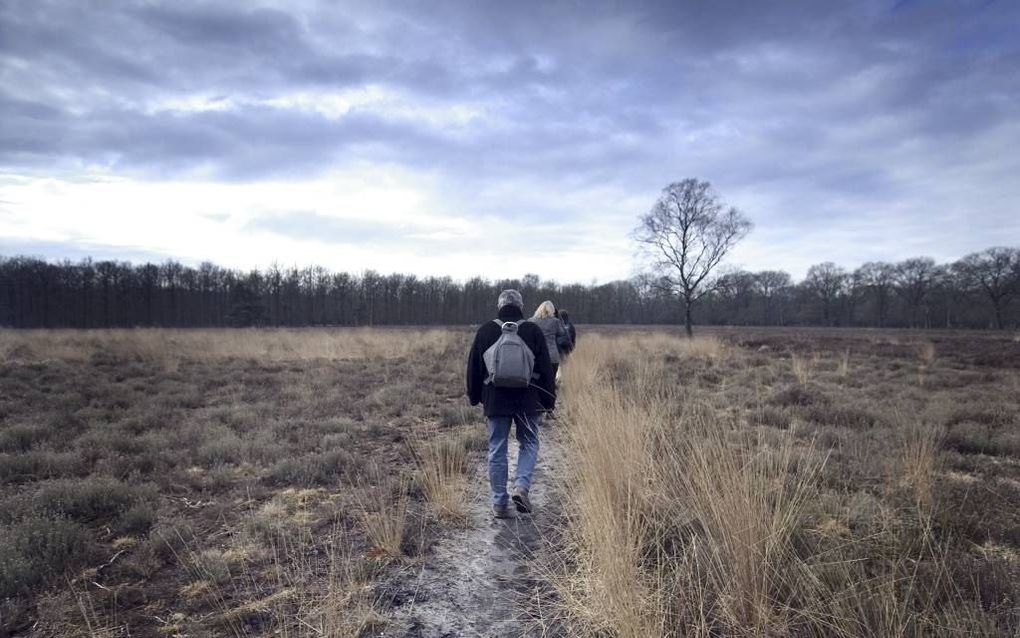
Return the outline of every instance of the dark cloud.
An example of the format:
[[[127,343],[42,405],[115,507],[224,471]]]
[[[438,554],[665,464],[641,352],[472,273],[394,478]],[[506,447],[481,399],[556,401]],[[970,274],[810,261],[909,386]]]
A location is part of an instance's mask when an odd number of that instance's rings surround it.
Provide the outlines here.
[[[648,193],[649,204],[662,184],[690,174],[711,178],[723,190],[781,198],[785,214],[810,218],[841,213],[832,203],[918,200],[929,179],[960,171],[1003,136],[1020,143],[1020,79],[1019,3],[1007,1],[863,2],[837,3],[797,0],[780,3],[700,0],[695,2],[417,2],[277,3],[136,2],[104,3],[39,0],[0,4],[0,170],[15,173],[50,173],[94,164],[146,180],[199,175],[210,180],[251,180],[319,174],[352,161],[388,163],[441,174],[445,187],[466,202],[480,186],[504,182],[582,189],[611,183],[623,191]],[[280,99],[366,89],[379,90],[390,99],[327,115]],[[985,158],[974,189],[1006,189],[997,177],[1017,163],[1006,157],[990,169]],[[482,213],[533,216],[555,213],[557,203],[526,210],[479,199]],[[219,101],[219,109],[169,108],[188,100]]]
[[[834,146],[826,131],[861,124],[878,115],[903,114],[901,133],[933,136],[969,135],[1017,114],[1017,45],[1011,45],[1002,22],[1018,13],[1014,5],[888,5],[875,2],[842,6],[805,1],[783,4],[719,2],[586,5],[584,12],[569,3],[485,6],[468,2],[334,8],[329,2],[305,12],[196,3],[128,3],[101,9],[92,4],[47,2],[9,4],[2,15],[4,76],[21,81],[0,108],[23,125],[5,147],[7,168],[35,157],[49,166],[62,159],[90,163],[117,156],[119,169],[162,176],[187,169],[187,161],[213,165],[222,174],[241,178],[311,169],[294,158],[309,157],[318,165],[353,143],[369,141],[410,163],[459,160],[485,149],[499,170],[570,170],[615,173],[613,166],[693,151],[655,148],[669,128],[702,131],[724,122],[740,127],[742,136],[779,134],[777,148],[788,136],[783,120],[804,125],[798,147]],[[488,109],[457,136],[445,135],[427,121],[410,124],[356,112],[336,122],[250,103],[294,91],[341,89],[379,85],[442,109],[470,101]],[[228,114],[146,113],[147,103],[198,94],[237,98],[239,105]],[[276,166],[259,156],[263,144],[281,157]],[[41,116],[26,115],[25,108],[47,109]]]
[[[281,54],[302,43],[302,27],[294,17],[284,11],[260,8],[239,11],[217,4],[190,6],[186,3],[152,3],[129,8],[126,12],[152,31],[163,34],[178,42],[204,49],[223,49],[238,52]]]

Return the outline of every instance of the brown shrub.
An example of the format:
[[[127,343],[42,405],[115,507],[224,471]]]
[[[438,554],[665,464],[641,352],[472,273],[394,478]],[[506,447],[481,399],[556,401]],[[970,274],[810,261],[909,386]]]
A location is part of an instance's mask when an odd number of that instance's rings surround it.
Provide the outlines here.
[[[830,404],[832,400],[820,386],[811,384],[797,384],[787,386],[775,392],[767,401],[769,405],[781,407],[794,406],[824,406]]]
[[[873,427],[880,422],[880,418],[871,411],[867,409],[851,405],[825,405],[813,404],[799,411],[805,418],[818,424],[855,429],[864,429]]]

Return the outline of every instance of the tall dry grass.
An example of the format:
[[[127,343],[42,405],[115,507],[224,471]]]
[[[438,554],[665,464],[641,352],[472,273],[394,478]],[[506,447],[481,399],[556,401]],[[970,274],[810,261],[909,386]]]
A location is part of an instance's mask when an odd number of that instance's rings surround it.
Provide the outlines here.
[[[694,609],[687,603],[672,610],[680,621],[700,629],[702,611],[711,602],[716,622],[730,630],[760,635],[787,628],[796,623],[789,610],[799,569],[794,545],[821,461],[808,450],[798,449],[791,435],[766,444],[758,433],[736,429],[704,410],[693,410],[672,426],[680,431],[664,433],[661,462],[657,465],[665,501],[659,517],[687,522],[673,529],[665,528],[666,540],[687,539],[689,543],[678,555],[702,579],[698,586],[709,599],[695,602]],[[686,589],[692,578],[690,570],[673,575],[678,589]]]
[[[212,635],[240,638],[267,634],[300,638],[323,636],[334,638],[355,638],[366,635],[385,624],[380,602],[371,585],[383,563],[361,551],[351,532],[338,520],[326,531],[315,531],[309,526],[281,526],[259,536],[256,543],[244,533],[227,536],[225,549],[197,549],[197,539],[176,538],[181,549],[173,549],[193,581],[179,591],[185,607],[204,601],[216,611],[201,620],[213,629]],[[195,619],[183,614],[175,614],[162,620],[159,634],[189,636]]]
[[[805,358],[795,353],[791,355],[791,368],[794,375],[800,385],[806,385],[810,379],[812,374],[812,362]]]
[[[559,571],[552,575],[570,636],[836,636],[925,635],[925,628],[967,625],[962,615],[937,611],[927,602],[934,585],[916,569],[922,558],[938,566],[937,548],[923,532],[919,542],[905,541],[894,525],[879,533],[888,538],[859,541],[839,536],[816,539],[817,502],[827,454],[790,432],[749,428],[733,411],[706,401],[663,363],[669,357],[687,358],[686,366],[743,366],[739,354],[710,339],[689,341],[661,335],[643,342],[640,337],[592,335],[580,344],[565,371],[562,401],[571,471],[566,536],[568,542]],[[938,462],[938,433],[920,426],[903,430],[897,477],[912,491],[920,508],[931,506],[932,484]],[[867,568],[862,565],[876,545],[901,549]]]
[[[86,331],[64,330],[0,330],[0,361],[27,361],[50,360],[84,361],[99,354],[108,354],[119,358],[162,361],[172,372],[183,360],[204,362],[235,358],[268,361],[347,360],[386,359],[415,355],[424,352],[443,353],[458,343],[459,336],[455,331],[438,329],[404,331],[397,329],[362,328],[256,329],[197,329],[193,330],[140,328]]]
[[[839,361],[837,370],[838,376],[842,379],[846,379],[849,377],[851,352],[850,348],[846,348],[843,352]]]
[[[919,362],[918,367],[918,384],[924,387],[926,380],[926,374],[933,365],[936,359],[936,349],[933,343],[926,341],[917,345],[917,353]]]
[[[898,452],[895,457],[898,467],[895,473],[901,485],[907,487],[912,493],[921,513],[929,513],[934,501],[934,480],[941,462],[940,450],[945,433],[943,428],[915,422],[901,413],[895,416],[898,423],[896,447]]]
[[[574,548],[586,568],[566,581],[565,596],[573,613],[589,628],[601,627],[618,636],[710,634],[717,623],[732,627],[777,627],[783,622],[782,606],[772,604],[778,586],[774,578],[790,553],[791,539],[807,493],[804,482],[786,483],[788,468],[797,456],[789,442],[776,450],[760,451],[751,440],[743,440],[729,423],[715,421],[712,408],[691,402],[679,386],[662,382],[668,374],[653,353],[713,360],[725,355],[720,342],[711,339],[681,340],[663,336],[635,348],[616,339],[591,339],[568,366],[564,393],[576,489],[571,526]]]
[[[360,495],[356,498],[361,508],[360,516],[363,528],[375,551],[390,557],[398,557],[402,555],[402,548],[405,536],[410,499],[409,492],[410,482],[405,478],[383,481],[378,485],[362,485],[359,491]]]
[[[924,365],[930,366],[935,361],[936,355],[936,349],[934,344],[929,341],[918,344],[917,349],[918,357],[921,363]]]
[[[297,629],[279,634],[307,638],[318,636],[329,638],[356,638],[367,635],[385,625],[380,603],[370,585],[377,565],[359,556],[356,547],[342,527],[336,525],[327,544],[327,567],[323,589],[320,566],[304,563],[292,555],[303,548],[299,543],[296,548],[284,543],[275,548],[282,581],[306,585],[310,582],[319,583],[320,588],[299,597],[297,605],[281,605],[276,615],[283,618],[291,617],[297,621]]]
[[[412,443],[412,449],[417,463],[420,485],[425,496],[439,519],[452,523],[463,523],[468,517],[467,481],[468,461],[467,452],[470,446],[469,433],[453,436],[437,436],[429,438],[420,438]]]
[[[620,363],[619,352],[606,348],[590,346],[576,351],[565,370],[563,410],[567,423],[578,425],[568,430],[570,453],[574,460],[572,476],[571,532],[577,548],[578,571],[563,581],[561,589],[572,610],[590,626],[611,629],[621,636],[637,638],[654,632],[655,612],[651,596],[654,589],[640,568],[648,522],[645,484],[650,460],[646,433],[642,430],[649,422],[634,413],[634,405],[618,392],[597,392],[596,388],[612,381],[604,377]]]

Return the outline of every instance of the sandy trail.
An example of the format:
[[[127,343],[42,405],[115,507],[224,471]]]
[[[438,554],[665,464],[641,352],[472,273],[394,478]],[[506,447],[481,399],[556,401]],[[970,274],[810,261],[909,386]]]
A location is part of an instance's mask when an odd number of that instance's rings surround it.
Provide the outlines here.
[[[535,568],[537,561],[552,544],[561,510],[563,451],[556,422],[544,425],[541,433],[539,458],[531,493],[535,513],[507,520],[495,520],[491,515],[486,465],[483,457],[470,478],[470,518],[464,528],[451,531],[433,546],[421,568],[396,587],[389,616],[391,621],[383,636],[395,638],[439,638],[469,636],[505,638],[537,635],[556,636],[556,630],[541,627],[538,620],[544,584]],[[516,460],[516,441],[511,433],[510,453],[510,477],[512,482]]]

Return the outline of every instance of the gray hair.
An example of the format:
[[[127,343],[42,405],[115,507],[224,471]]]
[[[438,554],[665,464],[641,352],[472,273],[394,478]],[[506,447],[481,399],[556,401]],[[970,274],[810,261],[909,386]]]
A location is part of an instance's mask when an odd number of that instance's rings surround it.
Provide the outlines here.
[[[512,289],[508,289],[501,292],[498,298],[497,305],[497,309],[502,308],[505,306],[514,306],[523,310],[523,297],[519,291]]]

